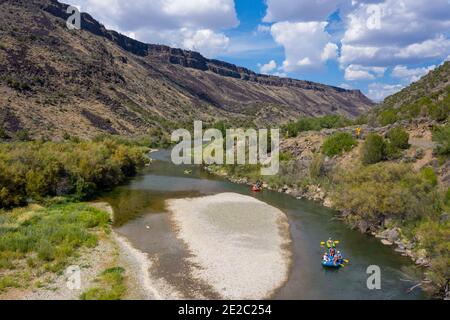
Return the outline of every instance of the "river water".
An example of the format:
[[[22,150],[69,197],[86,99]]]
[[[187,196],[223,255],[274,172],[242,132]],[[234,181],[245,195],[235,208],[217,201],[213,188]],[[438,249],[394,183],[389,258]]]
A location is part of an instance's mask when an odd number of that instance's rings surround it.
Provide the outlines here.
[[[164,279],[185,298],[219,298],[207,283],[201,283],[193,278],[192,269],[188,262],[189,253],[185,245],[175,236],[164,205],[166,199],[170,199],[211,195],[224,192],[233,192],[245,195],[250,195],[283,211],[289,219],[292,241],[292,264],[288,281],[270,298],[275,299],[426,299],[427,297],[419,288],[410,293],[406,293],[407,289],[415,285],[420,277],[420,272],[409,259],[394,252],[393,248],[384,246],[376,239],[351,230],[337,218],[336,212],[311,201],[300,200],[288,195],[266,190],[259,193],[252,193],[247,186],[234,184],[224,179],[210,175],[199,167],[189,167],[192,171],[191,175],[185,175],[186,166],[176,166],[171,163],[169,151],[163,150],[150,155],[155,161],[138,176],[126,185],[119,187],[101,198],[113,206],[115,214],[115,230],[130,241],[134,247],[156,258],[157,263],[150,272],[155,279]],[[330,270],[322,268],[320,261],[323,251],[319,243],[330,237],[341,242],[340,249],[350,260],[350,264],[338,270]],[[381,290],[371,290],[367,289],[367,279],[370,275],[365,272],[370,265],[378,265],[381,270]]]

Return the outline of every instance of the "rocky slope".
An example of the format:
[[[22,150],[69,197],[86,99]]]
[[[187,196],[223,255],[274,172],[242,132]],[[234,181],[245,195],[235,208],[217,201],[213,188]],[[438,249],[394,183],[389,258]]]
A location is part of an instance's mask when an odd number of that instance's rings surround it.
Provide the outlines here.
[[[88,14],[82,13],[82,30],[69,31],[66,26],[66,5],[53,0],[0,0],[0,129],[11,135],[25,129],[35,136],[60,137],[66,132],[81,137],[89,137],[102,132],[130,135],[144,133],[150,128],[159,127],[166,129],[176,122],[191,122],[194,118],[212,122],[219,119],[230,118],[262,125],[285,122],[306,115],[340,114],[351,117],[369,109],[374,105],[359,91],[343,89],[310,82],[259,75],[249,70],[224,62],[204,58],[199,53],[162,46],[142,43],[107,29]]]

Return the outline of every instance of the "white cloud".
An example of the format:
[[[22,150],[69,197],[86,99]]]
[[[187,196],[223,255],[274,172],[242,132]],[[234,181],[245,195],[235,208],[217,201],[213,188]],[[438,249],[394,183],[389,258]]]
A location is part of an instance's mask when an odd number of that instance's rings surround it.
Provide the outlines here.
[[[184,30],[184,34],[183,47],[190,50],[201,52],[207,57],[213,57],[217,55],[227,49],[229,45],[229,38],[223,34],[219,33],[219,34],[211,30],[207,29],[203,29],[193,32],[189,30]]]
[[[353,64],[348,66],[345,70],[344,78],[348,81],[369,80],[373,80],[384,75],[386,68],[380,67],[367,67],[359,65],[353,65]]]
[[[276,72],[271,75],[276,76],[283,78],[288,77],[288,75],[286,73],[282,72]]]
[[[383,101],[386,97],[396,93],[404,88],[404,86],[397,84],[392,85],[388,84],[378,83],[373,83],[369,85],[368,90],[367,96],[374,101],[378,102]]]
[[[257,28],[257,31],[261,33],[265,33],[270,32],[271,28],[271,27],[272,26],[268,25],[259,24]]]
[[[342,64],[380,65],[389,66],[400,64],[418,63],[433,59],[444,59],[450,50],[450,41],[447,34],[450,29],[450,2],[446,0],[425,1],[421,0],[386,0],[377,4],[364,3],[349,11],[345,19],[346,31],[342,40],[343,47],[340,60]]]
[[[269,63],[261,65],[261,64],[259,65],[260,69],[260,73],[265,74],[269,74],[277,68],[277,63],[273,60],[272,59]]]
[[[295,23],[287,22],[281,22],[272,24],[271,33],[276,43],[284,47],[286,56],[283,65],[283,70],[289,72],[305,68],[316,69],[322,66],[326,60],[334,58],[336,55],[337,46],[329,41],[331,37],[325,30],[326,22],[299,22]]]
[[[338,56],[338,46],[334,43],[329,42],[325,47],[322,53],[321,57],[322,61],[335,60]]]
[[[330,0],[326,1],[322,0],[267,0],[267,11],[264,20],[265,22],[288,21],[300,21],[304,22],[317,21],[325,21],[328,17],[331,14],[338,8],[340,4],[347,2],[349,0]]]
[[[413,68],[409,69],[407,66],[399,65],[394,68],[392,72],[392,76],[400,79],[407,84],[418,81],[419,79],[427,74],[436,68],[436,66],[434,65],[428,67],[418,68]]]
[[[424,41],[425,42],[411,44],[404,48],[400,49],[396,56],[400,58],[418,58],[416,57],[425,58],[435,58],[444,57],[450,50],[450,39],[448,39],[443,35],[439,35],[438,37]]]
[[[195,49],[208,56],[214,56],[228,47],[229,39],[222,33],[223,29],[238,27],[239,23],[233,0],[138,0],[130,1],[108,0],[72,0],[71,2],[81,7],[82,11],[88,12],[98,19],[109,28],[119,31],[141,41],[155,43],[159,43],[187,49]]]
[[[338,86],[340,87],[347,90],[353,90],[354,88],[350,85],[346,83],[343,83]]]

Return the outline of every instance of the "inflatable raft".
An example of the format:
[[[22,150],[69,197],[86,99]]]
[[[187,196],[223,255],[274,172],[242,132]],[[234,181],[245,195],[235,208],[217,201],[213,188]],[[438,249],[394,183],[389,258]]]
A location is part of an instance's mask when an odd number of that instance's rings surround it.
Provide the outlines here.
[[[326,261],[322,260],[322,266],[328,268],[341,268],[344,261],[341,259],[337,261],[335,265],[333,261],[333,260]]]

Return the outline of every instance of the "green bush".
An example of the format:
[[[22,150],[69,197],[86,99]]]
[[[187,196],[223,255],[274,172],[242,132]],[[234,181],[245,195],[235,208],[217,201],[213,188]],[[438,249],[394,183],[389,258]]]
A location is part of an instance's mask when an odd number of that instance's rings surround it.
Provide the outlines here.
[[[407,219],[411,219],[429,214],[434,211],[432,208],[434,200],[433,193],[434,188],[430,182],[420,174],[415,173],[410,165],[389,163],[381,163],[371,166],[365,166],[352,171],[340,171],[335,179],[337,186],[335,189],[333,197],[337,208],[343,211],[348,212],[360,218],[372,221],[379,222],[388,217],[400,220]]]
[[[136,173],[137,168],[142,167],[148,159],[145,155],[147,148],[123,145],[112,140],[106,139],[98,142],[83,142],[65,141],[60,143],[50,142],[20,142],[0,144],[0,207],[10,207],[24,204],[28,198],[38,199],[49,196],[74,195],[80,198],[91,196],[95,191],[110,188],[117,185]]]
[[[435,151],[438,155],[446,157],[450,157],[450,124],[446,124],[448,125],[436,127],[433,131],[433,139],[437,144]]]
[[[428,112],[430,116],[433,120],[440,121],[438,122],[445,121],[449,117],[450,111],[450,99],[445,99],[449,101],[442,101],[432,105],[428,107]]]
[[[317,131],[323,129],[342,128],[353,124],[352,121],[344,117],[337,115],[329,115],[321,117],[314,117],[302,118],[295,122],[289,123],[284,126],[283,130],[288,137],[296,137],[300,132],[309,131]]]
[[[445,293],[445,288],[448,283],[448,279],[450,279],[450,243],[448,239],[450,239],[450,222],[448,221],[443,222],[431,219],[424,219],[413,232],[420,241],[419,248],[425,249],[430,259],[430,266],[426,271],[427,277],[432,281],[435,293],[442,297]]]
[[[378,118],[379,122],[381,126],[386,126],[394,123],[398,120],[397,116],[397,112],[393,109],[388,109],[382,112],[381,112]]]
[[[377,134],[369,134],[366,139],[363,146],[362,151],[362,160],[363,164],[368,165],[377,163],[384,160],[386,158],[387,150],[387,146],[385,141],[383,137]]]
[[[447,192],[445,194],[444,199],[445,205],[450,206],[450,188],[448,188]]]
[[[391,129],[388,133],[387,137],[390,141],[392,147],[405,150],[409,148],[410,147],[409,142],[409,134],[403,129],[399,127]]]
[[[424,167],[420,172],[423,179],[427,181],[430,185],[435,186],[439,185],[438,184],[438,179],[434,169],[431,167]]]
[[[322,146],[322,150],[325,155],[332,157],[337,155],[341,155],[345,152],[351,151],[358,143],[357,142],[350,133],[341,132],[333,135],[327,138]]]

